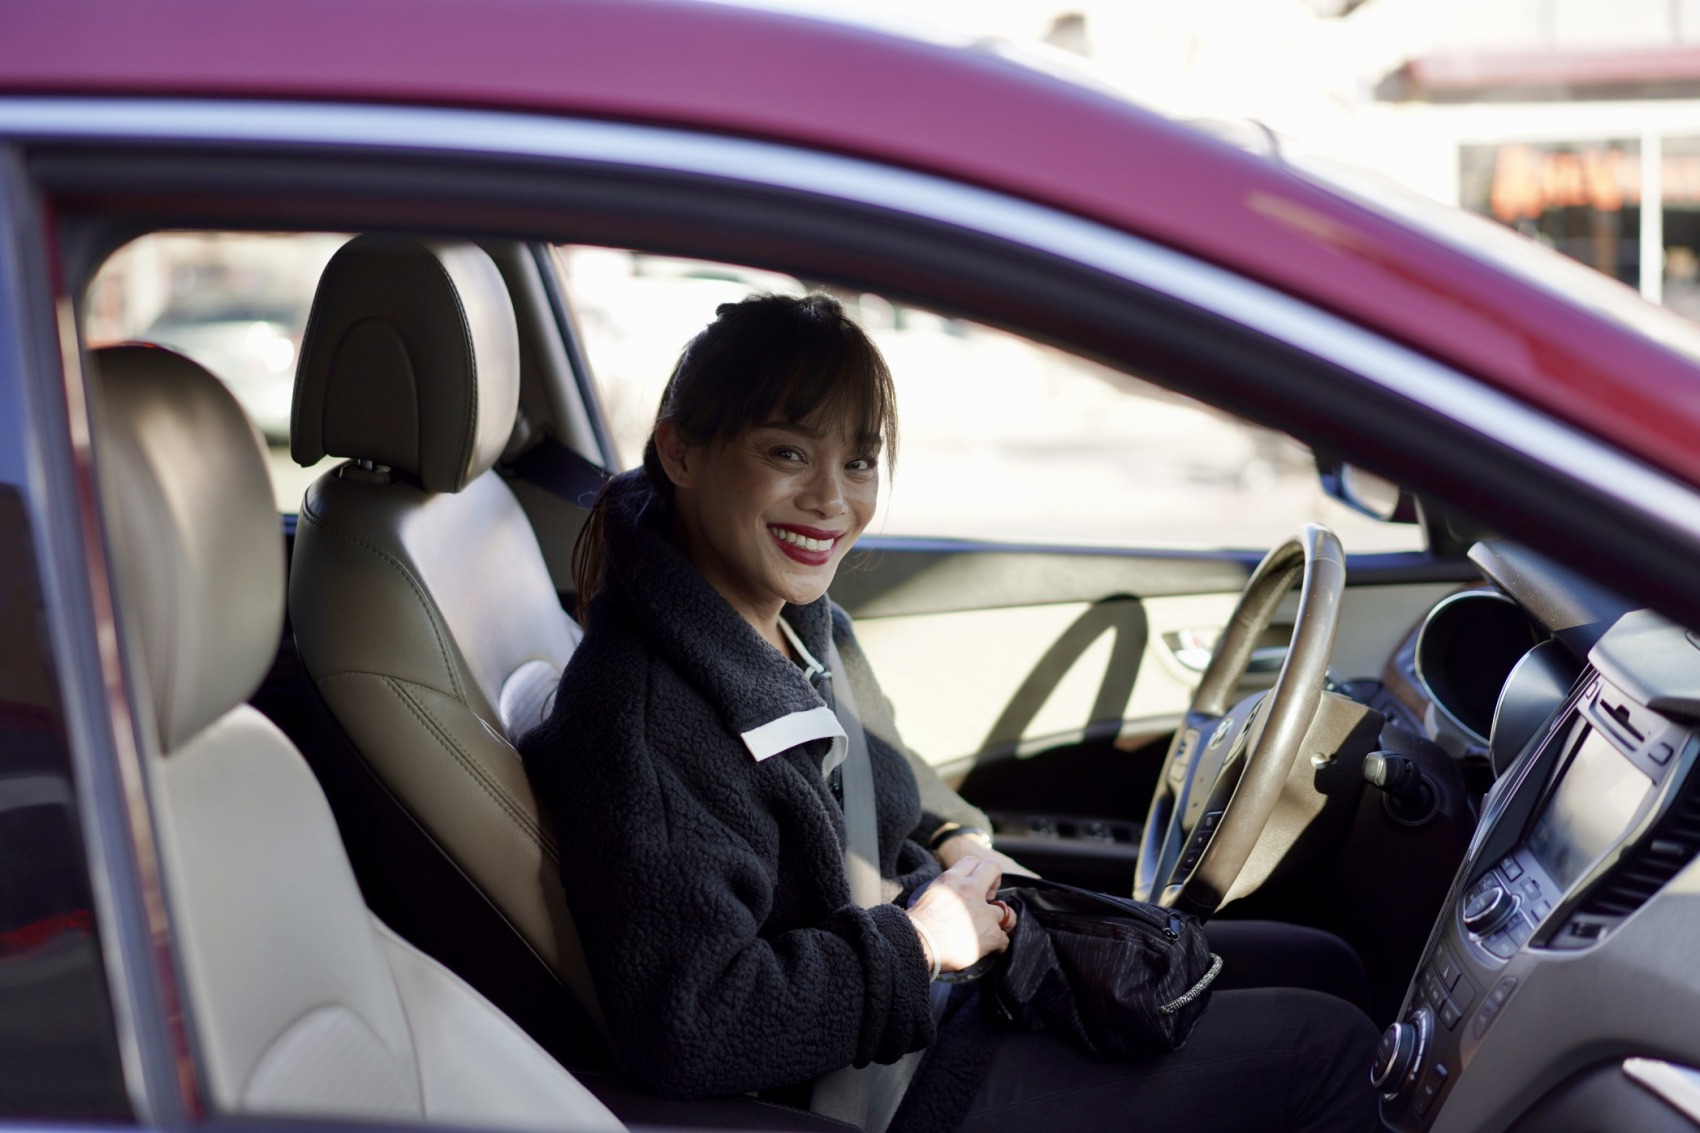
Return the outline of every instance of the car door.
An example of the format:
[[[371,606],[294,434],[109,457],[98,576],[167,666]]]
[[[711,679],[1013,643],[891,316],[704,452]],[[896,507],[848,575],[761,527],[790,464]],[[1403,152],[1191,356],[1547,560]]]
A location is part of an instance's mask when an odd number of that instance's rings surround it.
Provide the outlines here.
[[[1000,845],[1046,873],[1123,892],[1130,886],[1141,826],[1162,752],[1260,553],[1312,520],[1333,523],[1356,551],[1334,661],[1339,675],[1375,678],[1428,606],[1473,573],[1468,564],[1427,555],[1420,526],[1378,524],[1324,497],[1309,450],[1292,441],[1110,368],[1032,340],[867,292],[840,290],[836,294],[886,353],[899,399],[901,443],[883,486],[882,510],[834,582],[831,596],[851,613],[910,747],[993,817]],[[673,359],[719,304],[760,290],[802,292],[804,280],[738,265],[583,247],[558,249],[557,265],[598,391],[597,409],[626,466],[637,462]],[[1268,687],[1281,663],[1295,601],[1288,601],[1241,686],[1246,694]]]
[[[133,1085],[144,1072],[139,1060],[123,1053],[133,1038],[136,1000],[124,978],[107,965],[123,952],[119,908],[125,903],[99,853],[107,831],[95,800],[105,792],[85,761],[88,699],[76,675],[91,656],[89,638],[76,632],[87,607],[82,571],[75,560],[77,506],[71,444],[62,427],[64,408],[55,355],[41,348],[51,342],[50,292],[29,189],[5,147],[0,146],[0,631],[0,1128],[39,1127],[48,1120],[126,1125],[136,1112]]]

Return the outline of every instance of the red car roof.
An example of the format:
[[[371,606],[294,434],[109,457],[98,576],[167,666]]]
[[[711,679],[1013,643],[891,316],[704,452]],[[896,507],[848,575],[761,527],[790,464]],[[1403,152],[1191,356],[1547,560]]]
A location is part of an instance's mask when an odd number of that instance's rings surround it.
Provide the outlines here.
[[[973,182],[1097,220],[1207,258],[1357,320],[1476,375],[1695,483],[1700,477],[1700,369],[1661,346],[1266,163],[1110,97],[981,53],[785,14],[689,0],[302,0],[262,5],[213,0],[9,0],[0,43],[0,91],[204,95],[399,102],[556,112],[709,129],[827,149]]]

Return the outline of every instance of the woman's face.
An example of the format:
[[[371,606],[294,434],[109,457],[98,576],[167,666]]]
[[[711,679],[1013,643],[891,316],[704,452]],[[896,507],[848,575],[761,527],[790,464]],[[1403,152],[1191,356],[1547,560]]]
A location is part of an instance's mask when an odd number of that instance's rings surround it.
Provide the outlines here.
[[[879,484],[878,451],[841,431],[812,420],[801,423],[775,421],[749,428],[728,442],[691,445],[665,424],[657,432],[658,447],[676,488],[676,498],[691,561],[734,607],[761,626],[777,616],[783,603],[809,604],[826,592],[843,557],[870,521],[876,508]]]

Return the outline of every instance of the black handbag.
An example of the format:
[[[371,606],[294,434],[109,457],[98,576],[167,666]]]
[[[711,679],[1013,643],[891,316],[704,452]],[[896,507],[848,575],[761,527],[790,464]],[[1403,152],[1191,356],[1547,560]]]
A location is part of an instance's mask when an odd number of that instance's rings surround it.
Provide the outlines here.
[[[1203,931],[1193,918],[1158,906],[1036,878],[1024,879],[998,893],[1019,915],[1006,952],[982,980],[981,1001],[994,1018],[1018,1029],[1047,1032],[1102,1060],[1129,1059],[1180,1048],[1208,1005],[1211,985],[1222,970],[1222,958],[1211,953]]]

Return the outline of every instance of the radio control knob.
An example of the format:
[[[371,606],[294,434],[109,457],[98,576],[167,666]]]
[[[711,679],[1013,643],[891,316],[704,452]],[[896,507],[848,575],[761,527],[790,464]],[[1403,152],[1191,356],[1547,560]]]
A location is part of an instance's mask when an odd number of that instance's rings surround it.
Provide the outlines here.
[[[1373,1059],[1371,1070],[1372,1085],[1392,1100],[1413,1081],[1432,1030],[1432,1013],[1426,1008],[1420,1008],[1405,1021],[1392,1024],[1384,1032]]]
[[[1467,931],[1478,938],[1490,936],[1504,926],[1516,912],[1518,907],[1518,898],[1497,883],[1470,897],[1465,903],[1462,914],[1463,925]]]

